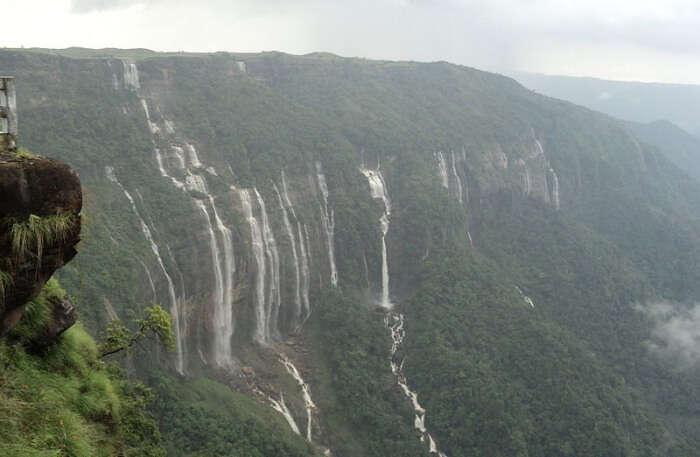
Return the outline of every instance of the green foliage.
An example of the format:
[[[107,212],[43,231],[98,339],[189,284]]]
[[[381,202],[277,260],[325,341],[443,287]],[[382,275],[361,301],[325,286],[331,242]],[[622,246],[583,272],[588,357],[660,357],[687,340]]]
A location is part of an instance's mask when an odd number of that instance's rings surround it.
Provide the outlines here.
[[[172,321],[171,316],[158,305],[154,305],[144,308],[143,312],[145,317],[134,319],[132,325],[136,328],[133,330],[124,325],[118,320],[111,321],[107,327],[101,338],[100,349],[101,357],[105,357],[123,351],[128,351],[137,343],[151,336],[159,340],[165,349],[170,350],[174,349],[175,341],[172,329]]]
[[[321,379],[314,399],[318,403],[327,423],[328,439],[334,453],[339,455],[374,456],[400,455],[405,456],[426,456],[428,448],[417,439],[413,424],[414,413],[410,403],[402,394],[389,368],[389,358],[391,343],[389,332],[383,325],[383,312],[366,307],[362,298],[351,294],[330,292],[323,297],[323,306],[316,310],[311,319],[312,332],[321,343],[315,348],[318,361],[314,368],[315,376]]]
[[[13,286],[14,282],[13,278],[11,274],[4,271],[0,270],[0,304],[4,303],[8,290]]]
[[[12,247],[14,256],[21,260],[25,259],[30,253],[35,256],[37,263],[41,262],[44,247],[52,244],[56,242],[65,240],[75,223],[72,215],[68,214],[58,214],[45,217],[41,217],[31,214],[27,221],[14,223],[11,228]]]
[[[12,329],[9,335],[11,338],[23,344],[29,344],[39,331],[46,327],[51,318],[50,300],[63,300],[66,294],[55,278],[50,278],[44,285],[39,295],[34,299],[26,303],[24,312],[17,326]]]
[[[37,156],[31,153],[28,149],[22,148],[18,148],[14,153],[17,157],[22,158],[29,159],[36,158]]]
[[[205,379],[176,380],[164,374],[157,374],[149,381],[155,392],[154,412],[159,421],[167,446],[168,455],[172,457],[206,457],[210,456],[235,457],[285,457],[319,456],[320,452],[291,431],[284,420],[268,407],[239,393],[231,391],[227,386]]]
[[[144,411],[148,398],[141,387],[135,386],[110,370],[98,360],[95,343],[77,324],[64,333],[56,344],[44,358],[28,354],[19,345],[9,346],[4,342],[0,344],[0,455],[11,457],[51,456],[56,457],[92,457],[122,455],[150,457],[160,457],[164,455],[157,447],[158,436],[140,427],[150,423],[153,429],[153,419]],[[134,433],[134,425],[140,428]]]

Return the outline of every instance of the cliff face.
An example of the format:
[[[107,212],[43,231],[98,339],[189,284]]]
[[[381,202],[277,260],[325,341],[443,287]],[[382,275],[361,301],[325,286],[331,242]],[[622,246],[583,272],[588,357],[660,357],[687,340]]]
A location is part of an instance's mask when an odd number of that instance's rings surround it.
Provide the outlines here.
[[[52,159],[5,153],[0,153],[0,267],[3,274],[4,297],[0,297],[0,335],[4,334],[18,322],[22,315],[26,302],[36,297],[45,283],[55,271],[73,258],[76,253],[75,246],[79,241],[82,200],[80,181],[76,172],[66,165]],[[71,321],[72,310],[65,304],[56,304],[53,311],[64,325]],[[48,334],[55,333],[57,329],[47,329]]]
[[[699,186],[607,117],[531,93],[506,78],[452,65],[375,62],[318,55],[298,57],[279,55],[151,56],[137,61],[114,58],[77,59],[8,50],[0,53],[0,65],[17,75],[24,125],[35,150],[51,151],[78,169],[90,198],[88,240],[61,280],[78,298],[95,329],[108,318],[123,317],[152,301],[170,310],[178,343],[174,354],[150,353],[144,371],[156,361],[191,378],[202,374],[223,379],[273,407],[294,430],[341,455],[423,455],[432,439],[448,455],[467,455],[477,448],[489,455],[571,455],[610,454],[590,450],[589,439],[625,455],[658,455],[634,444],[662,429],[656,422],[637,427],[646,406],[635,398],[672,399],[681,384],[660,383],[631,393],[618,379],[619,372],[631,385],[648,386],[640,380],[668,371],[647,354],[649,327],[635,304],[653,296],[700,299]],[[417,440],[415,423],[430,433]],[[405,397],[420,394],[420,409]],[[684,415],[686,405],[664,406]],[[571,411],[565,418],[550,412]]]

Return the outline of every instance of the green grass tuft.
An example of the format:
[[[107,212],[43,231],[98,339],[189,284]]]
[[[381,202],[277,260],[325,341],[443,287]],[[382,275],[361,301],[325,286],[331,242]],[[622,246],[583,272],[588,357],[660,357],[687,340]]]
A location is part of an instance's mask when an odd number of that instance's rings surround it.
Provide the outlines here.
[[[75,223],[74,218],[69,214],[58,214],[46,217],[41,217],[31,214],[27,221],[13,224],[11,228],[12,246],[14,256],[18,259],[22,260],[26,259],[29,254],[34,254],[37,260],[37,264],[41,262],[44,247],[59,241],[64,241]]]
[[[7,293],[14,283],[13,277],[8,273],[4,271],[0,270],[0,304],[4,304]]]

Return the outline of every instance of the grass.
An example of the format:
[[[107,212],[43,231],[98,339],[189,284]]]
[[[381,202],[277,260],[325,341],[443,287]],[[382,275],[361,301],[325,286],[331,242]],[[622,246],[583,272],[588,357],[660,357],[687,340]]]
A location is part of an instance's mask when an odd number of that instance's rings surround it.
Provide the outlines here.
[[[10,457],[48,456],[55,457],[96,457],[116,454],[116,445],[113,441],[113,430],[119,417],[119,399],[112,381],[100,366],[94,341],[77,325],[65,332],[60,341],[44,359],[25,352],[20,345],[10,346],[0,342],[0,455]]]
[[[39,157],[37,155],[33,154],[28,150],[24,148],[18,148],[16,152],[14,153],[16,157],[30,159]]]
[[[42,217],[31,214],[27,221],[13,224],[11,228],[12,247],[14,256],[20,260],[24,260],[33,251],[37,260],[37,264],[41,262],[44,247],[59,241],[64,241],[67,237],[75,222],[71,214],[58,214],[46,217]]]
[[[31,301],[27,302],[25,310],[18,325],[11,330],[10,336],[20,342],[26,342],[31,340],[37,333],[46,326],[51,318],[51,310],[48,303],[52,299],[64,299],[66,294],[54,278],[50,278],[44,285],[39,295]]]
[[[13,286],[14,282],[12,275],[4,271],[0,270],[0,304],[4,304],[6,295],[10,288]]]

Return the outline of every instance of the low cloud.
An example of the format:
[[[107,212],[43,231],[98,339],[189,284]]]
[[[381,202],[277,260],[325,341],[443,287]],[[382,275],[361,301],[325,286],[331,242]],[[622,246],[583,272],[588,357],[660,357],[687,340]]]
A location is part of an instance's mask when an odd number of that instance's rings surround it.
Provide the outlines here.
[[[700,304],[696,304],[691,307],[680,305],[673,305],[669,303],[656,303],[639,308],[653,322],[652,337],[647,344],[651,351],[666,359],[680,363],[686,366],[700,366]]]

